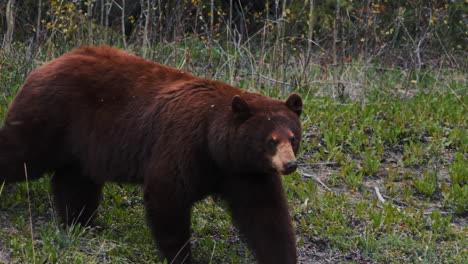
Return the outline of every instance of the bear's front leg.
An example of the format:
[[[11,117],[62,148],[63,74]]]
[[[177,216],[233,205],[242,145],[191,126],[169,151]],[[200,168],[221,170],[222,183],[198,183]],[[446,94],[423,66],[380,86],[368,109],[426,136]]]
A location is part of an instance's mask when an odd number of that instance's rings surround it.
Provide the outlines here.
[[[246,238],[251,249],[253,249],[258,263],[265,264],[297,264],[296,240],[281,180],[279,175],[271,175],[268,177],[259,179],[254,176],[238,178],[229,182],[224,189],[224,195],[230,206],[233,219],[240,231]]]
[[[170,191],[172,189],[157,188],[154,186],[146,186],[144,192],[144,199],[149,227],[160,251],[169,263],[178,264],[188,264],[192,263],[191,257],[190,240],[190,213],[191,207],[178,198],[175,193]]]

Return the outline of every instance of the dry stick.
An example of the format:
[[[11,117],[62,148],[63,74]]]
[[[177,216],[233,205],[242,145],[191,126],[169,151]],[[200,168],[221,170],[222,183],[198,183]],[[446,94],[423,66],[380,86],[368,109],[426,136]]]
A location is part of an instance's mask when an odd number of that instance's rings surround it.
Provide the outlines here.
[[[311,166],[323,165],[327,166],[339,164],[336,162],[320,162],[318,163],[310,163]]]
[[[147,6],[146,16],[145,21],[144,31],[143,42],[143,52],[142,56],[146,58],[146,52],[147,54],[149,40],[148,35],[148,28],[150,24],[149,22],[151,18],[151,5],[152,1],[148,1]],[[146,13],[144,12],[146,11],[142,9],[142,14]],[[143,8],[143,0],[142,3],[141,8]]]
[[[458,69],[460,67],[458,63],[457,64],[457,60],[452,60],[451,56],[449,54],[446,49],[444,44],[437,32],[436,30],[434,33],[434,34],[436,37],[436,38],[441,46],[445,54],[447,59],[453,64],[451,65],[455,64]]]
[[[170,264],[174,263],[174,262],[185,247],[189,244],[190,240],[189,238],[182,246],[178,251],[174,257],[173,260],[171,260]],[[188,253],[184,258],[182,262],[180,263],[184,263],[184,262],[188,257]]]
[[[36,27],[36,40],[38,40],[40,36],[40,29],[41,21],[42,7],[41,9],[42,5],[42,0],[38,0],[38,13]]]
[[[308,31],[309,29],[308,35],[308,39],[312,41],[308,41],[307,46],[307,53],[308,61],[311,55],[312,45],[313,32],[314,24],[314,19],[313,15],[314,9],[314,0],[309,0],[309,5],[310,3],[309,10],[309,26]]]
[[[332,74],[333,76],[334,81],[338,80],[337,74],[337,70],[336,69],[338,65],[337,64],[337,51],[336,44],[338,40],[338,29],[340,17],[340,0],[336,0],[335,20],[333,24],[333,46],[332,44],[333,52],[333,62],[334,66],[333,69],[334,69]],[[341,95],[340,87],[339,83],[335,88],[333,92],[333,95],[335,95],[335,89],[338,93],[338,95]]]
[[[385,201],[384,196],[388,198],[390,197],[381,194],[379,188],[376,186],[374,186],[374,189],[378,198],[378,199],[381,203],[385,203]],[[408,205],[408,204],[404,202],[394,198],[392,198],[392,201],[396,203],[400,203],[402,205],[407,207]],[[453,212],[449,212],[443,211],[438,210],[439,213],[444,215],[453,214]],[[433,213],[433,211],[427,211],[422,214],[424,215],[429,215]],[[394,204],[393,204],[398,210],[402,210],[404,208]]]
[[[250,74],[255,75],[256,75],[261,78],[269,81],[274,83],[281,84],[281,85],[293,87],[294,85],[290,83],[285,82],[276,80],[272,78],[265,76],[257,72],[253,72]]]
[[[409,204],[400,200],[396,198],[392,198],[386,195],[382,195],[382,197],[386,199],[390,199],[397,204],[401,205],[402,206],[408,207],[409,205]]]
[[[197,39],[199,36],[199,32],[198,28],[200,8],[202,4],[200,3],[199,2],[196,6],[195,15],[194,20],[195,18],[194,25],[194,35]],[[201,20],[202,22],[204,21],[202,20]]]
[[[110,44],[108,41],[109,22],[109,16],[112,5],[111,0],[106,0],[106,2],[105,7],[103,5],[103,9],[105,8],[105,21],[104,40],[105,44]]]
[[[283,29],[282,31],[284,20],[283,15],[285,11],[283,8],[279,14],[279,19],[278,16],[276,17],[277,25],[277,32],[274,51],[273,64],[274,68],[273,69],[275,73],[275,79],[279,80],[280,73],[279,68],[279,64],[282,63],[283,56],[282,55],[283,49],[282,47],[284,42],[281,40]],[[278,2],[276,7],[277,11],[277,15],[278,14],[279,8],[279,2]]]
[[[178,67],[177,64],[177,60],[179,48],[179,30],[180,26],[181,14],[180,12],[183,12],[183,8],[180,5],[180,1],[176,1],[174,4],[175,6],[175,10],[174,10],[172,15],[174,19],[173,36],[174,45],[173,52],[174,50],[173,59],[173,63],[174,67]]]
[[[151,48],[151,45],[156,42],[157,35],[157,27],[156,23],[157,12],[160,12],[157,7],[157,5],[156,1],[152,0],[152,7],[149,12],[151,13],[150,17],[151,17],[149,32],[149,47]],[[152,49],[150,49],[148,57],[151,61],[155,59],[155,53]]]
[[[122,33],[122,37],[125,50],[127,47],[126,39],[125,28],[125,0],[122,0],[122,8],[121,6],[122,14],[121,19]]]
[[[6,16],[7,28],[6,33],[3,40],[3,46],[5,51],[9,53],[11,46],[13,39],[13,35],[15,24],[15,17],[14,10],[15,0],[9,0],[7,4],[6,11]]]
[[[336,3],[335,15],[335,19],[333,22],[333,41],[332,45],[333,57],[333,64],[336,65],[337,63],[337,52],[336,45],[338,37],[338,32],[337,34],[338,28],[338,24],[340,8],[340,0],[337,0]]]
[[[93,37],[92,20],[92,2],[94,1],[88,0],[87,12],[88,26],[88,45],[92,46],[93,44]]]
[[[300,170],[299,172],[298,170],[298,173],[306,177],[312,178],[313,179],[320,184],[326,189],[329,191],[332,191],[329,187],[324,184],[319,178],[314,175],[303,172],[305,171]]]
[[[467,107],[462,99],[454,90],[450,85],[446,84],[446,85],[450,90],[456,98],[461,104],[466,111]]]
[[[211,12],[210,23],[209,41],[208,52],[209,57],[209,61],[208,66],[209,64],[208,70],[209,68],[209,77],[213,77],[212,72],[213,67],[212,62],[212,50],[213,44],[214,18],[214,0],[211,0],[211,4],[210,11]]]
[[[307,56],[304,67],[303,68],[302,74],[305,75],[306,73],[306,69],[309,69],[309,72],[312,72],[309,67],[312,54],[312,46],[313,42],[312,40],[313,36],[314,22],[314,17],[313,15],[314,11],[314,7],[315,1],[313,0],[309,0],[309,18],[308,39],[311,41],[307,41]],[[308,81],[309,79],[306,75],[306,80]],[[308,72],[307,75],[309,74]]]
[[[161,0],[158,0],[158,4],[159,18],[159,43],[162,43],[163,41],[163,35],[162,37],[163,29],[163,23],[162,21],[163,17],[163,13],[161,7]],[[167,6],[166,7],[167,9]]]
[[[0,187],[0,195],[1,195],[5,185],[5,181],[3,181],[2,185]]]
[[[101,0],[100,3],[101,10],[100,19],[100,23],[99,23],[101,27],[101,31],[102,29],[102,28],[104,25],[104,16],[105,12],[104,5],[104,0]],[[101,45],[102,43],[102,38],[100,41]],[[106,29],[107,31],[107,28]]]
[[[265,18],[263,28],[258,32],[262,31],[261,44],[261,50],[260,54],[263,54],[263,56],[260,56],[260,57],[257,64],[257,69],[263,69],[265,59],[266,55],[265,49],[267,36],[267,33],[269,33],[267,21],[268,23],[269,19],[270,5],[267,1],[266,5]],[[260,87],[259,81],[261,80],[258,77],[257,79],[257,87]]]
[[[279,23],[275,25],[276,27],[276,32],[275,41],[273,48],[270,66],[270,72],[273,71],[271,72],[277,73],[277,55],[279,44]],[[279,6],[279,1],[275,1],[275,13],[274,11],[275,17],[274,16],[275,21],[273,22],[277,22],[278,20],[279,14],[278,16]],[[275,33],[271,33],[274,34],[275,34]]]
[[[385,200],[382,196],[380,192],[378,187],[376,186],[374,186],[374,189],[378,198],[380,202],[385,203]]]
[[[226,41],[227,49],[227,53],[228,61],[230,56],[229,55],[232,49],[231,40],[233,43],[234,39],[233,32],[232,28],[233,28],[232,14],[233,4],[233,0],[229,0],[229,17],[228,24],[226,29],[227,37],[227,43]],[[234,68],[235,62],[233,63],[228,65],[229,67],[229,78],[230,84],[233,84],[234,80]]]
[[[26,163],[24,163],[24,168],[26,183],[27,192],[28,206],[29,211],[30,227],[31,238],[31,242],[33,257],[33,263],[37,262],[35,260],[34,240],[33,227],[32,219],[31,204],[29,192],[28,176]]]
[[[283,77],[282,76],[283,80],[286,80],[287,79],[286,75],[287,71],[287,65],[288,65],[285,61],[285,39],[284,37],[286,33],[285,27],[286,25],[286,21],[283,17],[283,14],[286,14],[286,2],[288,1],[283,0],[282,4],[282,13],[281,24],[282,22],[281,31],[281,36],[280,34],[281,39],[280,62],[283,67],[282,73]]]
[[[326,189],[329,191],[333,191],[327,186],[317,177],[314,175],[306,173],[302,170],[298,170],[298,173],[306,177],[311,178],[320,184]],[[381,203],[385,203],[384,195],[381,194],[379,189],[377,186],[373,186],[376,193],[378,199]],[[405,206],[408,206],[408,204],[402,201],[400,201],[392,197],[392,201],[399,203]],[[445,215],[451,214],[454,212],[450,212],[442,211],[438,210],[439,213]],[[432,214],[433,211],[423,212],[424,215],[428,215]],[[399,206],[394,204],[395,207],[399,210],[404,209]],[[379,205],[376,205],[380,208],[383,208]]]
[[[211,255],[209,264],[213,263],[211,262],[213,258],[216,247],[216,240],[214,240],[214,246],[213,244],[212,254]]]

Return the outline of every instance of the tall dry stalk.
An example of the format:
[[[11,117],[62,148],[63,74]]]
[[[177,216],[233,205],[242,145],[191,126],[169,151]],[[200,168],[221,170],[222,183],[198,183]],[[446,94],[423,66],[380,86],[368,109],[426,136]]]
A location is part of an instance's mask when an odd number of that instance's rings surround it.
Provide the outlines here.
[[[227,38],[226,44],[226,48],[228,56],[227,60],[231,60],[231,56],[230,55],[233,49],[233,45],[232,44],[234,40],[233,31],[232,29],[233,25],[232,13],[233,7],[233,0],[229,0],[229,15],[228,22],[226,28],[226,40]],[[235,61],[230,62],[232,63],[228,63],[229,71],[229,80],[230,84],[233,84],[234,79]]]
[[[266,49],[267,43],[267,39],[269,39],[270,33],[270,16],[269,18],[270,11],[271,5],[270,7],[270,2],[267,2],[265,6],[265,16],[261,35],[261,45],[260,58],[258,59],[257,68],[259,69],[263,69],[264,67],[266,55],[267,54]],[[257,87],[259,84],[260,79],[257,75]]]
[[[6,11],[6,16],[7,28],[6,32],[4,36],[3,43],[4,50],[5,52],[9,52],[11,50],[11,46],[13,41],[13,36],[15,24],[15,0],[9,0],[7,4]]]
[[[42,0],[38,0],[37,16],[36,25],[36,40],[39,40],[40,34],[41,25],[42,9]]]
[[[126,37],[125,26],[125,0],[122,0],[122,4],[121,9],[122,10],[121,17],[122,36],[122,39],[125,50],[127,47]]]
[[[102,7],[104,11],[105,8],[105,20],[104,41],[107,44],[109,44],[108,36],[109,28],[109,17],[112,5],[112,0],[106,0],[105,6]]]
[[[87,9],[88,35],[88,45],[92,46],[93,44],[93,25],[92,21],[93,17],[92,11],[93,4],[93,0],[88,0],[87,5]]]
[[[337,49],[336,45],[338,41],[338,30],[340,18],[340,0],[336,0],[335,19],[333,23],[333,41],[332,46],[333,66],[334,70],[332,71],[334,87],[333,91],[337,93],[339,97],[341,97],[344,91],[344,90],[340,84],[337,76],[338,72],[337,67],[338,69],[337,60],[338,62],[337,53]]]
[[[33,263],[36,263],[36,259],[34,243],[33,221],[32,218],[31,201],[30,197],[29,188],[28,174],[27,167],[26,163],[24,163],[24,168],[26,184],[27,194],[28,205],[29,217],[29,224],[31,239],[32,255],[33,259]]]
[[[276,30],[277,28],[275,45],[273,55],[273,63],[274,65],[273,70],[275,73],[275,80],[280,80],[280,76],[281,72],[280,70],[280,66],[284,66],[284,44],[285,24],[285,20],[284,18],[286,14],[285,12],[286,8],[286,1],[282,1],[282,7],[279,6],[280,2],[279,0],[275,0],[276,15]],[[283,67],[283,72],[285,72]]]
[[[307,49],[305,54],[304,63],[301,73],[301,78],[307,82],[309,82],[310,78],[310,74],[312,71],[312,65],[311,61],[312,55],[312,50],[314,42],[313,41],[314,33],[313,35],[315,18],[314,16],[315,2],[314,0],[309,0],[308,28],[307,37]]]
[[[105,0],[100,0],[100,5],[101,9],[100,10],[100,14],[99,18],[100,18],[99,24],[101,28],[101,31],[104,26],[105,8]],[[101,45],[105,44],[105,39],[101,38],[99,38],[99,42]],[[107,28],[103,28],[105,29],[106,32],[107,30]],[[102,34],[102,31],[99,33]]]
[[[144,2],[145,1],[141,0],[141,3],[142,15],[145,16],[145,21],[143,37],[143,41],[142,45],[143,51],[142,56],[146,58],[147,52],[149,48],[149,38],[148,36],[151,29],[150,27],[151,25],[150,21],[152,20],[151,13],[152,15],[151,9],[152,11],[152,2],[154,1],[147,1],[146,11],[143,7],[144,7]]]
[[[338,41],[338,28],[340,17],[340,0],[337,0],[336,3],[335,15],[335,19],[333,23],[333,39],[332,48],[333,64],[336,65],[337,63],[337,50],[336,45]]]
[[[277,60],[278,56],[277,53],[279,49],[280,41],[280,33],[281,33],[280,29],[281,25],[279,20],[282,18],[280,18],[279,9],[279,0],[275,0],[275,12],[276,32],[275,44],[274,44],[272,56],[272,72],[278,73],[277,68]],[[277,78],[277,74],[275,78],[276,80]]]
[[[309,0],[309,11],[308,32],[307,51],[307,63],[309,62],[312,54],[312,46],[313,42],[312,41],[313,37],[314,23],[314,9],[315,1],[313,0]]]
[[[162,9],[161,0],[158,0],[158,4],[159,18],[159,33],[158,31],[159,39],[159,43],[163,43],[163,13]]]
[[[214,27],[214,0],[211,0],[210,5],[210,15],[211,13],[210,20],[210,27],[208,43],[208,54],[209,58],[208,67],[208,71],[209,75],[206,77],[212,77],[213,67],[212,49],[213,47]]]
[[[288,65],[285,60],[285,42],[286,28],[285,30],[286,22],[286,18],[285,20],[286,12],[286,5],[287,1],[283,0],[282,3],[282,13],[281,22],[279,22],[283,25],[281,27],[280,44],[281,42],[280,51],[280,64],[282,67],[282,74],[283,72],[282,81],[286,81],[286,68]]]
[[[102,26],[104,26],[104,16],[105,12],[104,5],[104,0],[100,0],[100,5],[101,9],[100,12],[101,10],[100,19],[100,23],[98,23]]]

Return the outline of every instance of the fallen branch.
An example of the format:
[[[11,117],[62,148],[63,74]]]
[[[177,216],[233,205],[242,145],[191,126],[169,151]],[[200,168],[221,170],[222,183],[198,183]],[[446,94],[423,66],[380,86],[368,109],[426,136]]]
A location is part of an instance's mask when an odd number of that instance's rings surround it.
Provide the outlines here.
[[[303,176],[314,179],[314,180],[320,184],[326,189],[329,191],[332,191],[329,187],[324,184],[319,178],[314,175],[309,174],[302,171],[299,171],[297,172]]]
[[[380,192],[378,187],[376,186],[374,186],[374,189],[378,198],[380,202],[385,203],[385,200],[382,196]]]
[[[318,166],[322,165],[327,166],[337,165],[339,163],[335,162],[320,162],[318,163],[310,163],[310,166]]]
[[[374,186],[374,189],[378,198],[380,202],[385,203],[385,201],[384,197],[386,197],[388,200],[390,197],[381,194],[379,188],[376,186]],[[404,206],[406,207],[410,206],[408,204],[404,202],[394,198],[391,198],[391,200],[395,203],[399,203],[399,204]],[[440,214],[445,215],[453,214],[453,212],[449,212],[437,210]],[[432,214],[434,210],[432,211],[427,211],[423,212],[423,215],[430,215]],[[398,210],[402,210],[404,208],[397,205],[397,204],[393,204]],[[416,206],[415,208],[417,208]]]
[[[396,198],[392,198],[386,195],[381,195],[386,199],[391,199],[392,201],[398,205],[407,207],[410,206],[409,204],[400,200]]]

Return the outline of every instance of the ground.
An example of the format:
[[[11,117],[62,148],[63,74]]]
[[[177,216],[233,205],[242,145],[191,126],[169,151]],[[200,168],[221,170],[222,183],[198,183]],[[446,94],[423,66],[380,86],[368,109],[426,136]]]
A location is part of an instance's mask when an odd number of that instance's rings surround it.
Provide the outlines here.
[[[467,227],[468,199],[468,158],[466,73],[447,70],[428,70],[416,80],[405,70],[371,70],[369,65],[353,74],[360,65],[350,65],[341,77],[346,88],[334,91],[333,83],[328,78],[334,75],[317,71],[313,85],[295,88],[303,97],[305,108],[302,118],[304,134],[300,156],[301,165],[296,173],[283,178],[297,234],[300,263],[468,263]],[[154,258],[158,254],[145,223],[140,186],[110,184],[105,187],[104,198],[94,227],[85,229],[78,226],[64,227],[57,222],[52,207],[48,176],[35,182],[0,187],[0,263],[98,263],[158,263]],[[205,263],[256,263],[232,224],[222,202],[211,197],[195,206],[192,220],[194,257]],[[224,81],[232,80],[232,84],[279,98],[291,92],[292,88],[288,86],[283,90],[275,88],[279,83],[255,77],[227,78],[219,77]],[[24,75],[3,75],[13,87],[19,87],[24,79]],[[0,112],[3,113],[15,92],[7,91]]]

